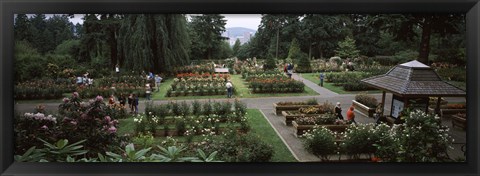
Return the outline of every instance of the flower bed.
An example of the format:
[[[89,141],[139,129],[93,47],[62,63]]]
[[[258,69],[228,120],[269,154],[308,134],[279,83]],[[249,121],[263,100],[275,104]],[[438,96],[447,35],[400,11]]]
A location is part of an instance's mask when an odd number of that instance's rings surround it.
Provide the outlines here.
[[[372,96],[371,95],[363,94],[359,94],[355,96],[355,100],[352,100],[355,110],[368,117],[372,117],[373,119],[373,115],[378,104],[377,100]]]
[[[29,81],[25,82],[15,85],[14,94],[14,98],[17,100],[21,100],[44,99],[57,99],[63,97],[63,93],[66,93],[75,91],[76,85],[74,84],[74,80],[68,79],[56,79],[58,80],[50,79],[46,79],[42,80]]]
[[[166,95],[167,97],[184,96],[197,96],[220,95],[225,95],[227,90],[226,89],[225,84],[228,79],[230,79],[230,74],[215,74],[205,73],[201,74],[195,73],[184,73],[182,74],[178,74],[171,86]]]
[[[305,85],[303,82],[294,80],[295,79],[284,78],[280,78],[276,77],[278,78],[260,78],[252,79],[249,84],[249,86],[252,90],[253,93],[299,93],[304,92]]]
[[[280,102],[278,103],[273,103],[274,111],[275,114],[278,115],[282,115],[282,111],[298,111],[300,108],[305,107],[317,106],[321,104],[315,103],[317,104],[309,104],[305,102],[291,102],[291,104],[283,103],[284,102]]]
[[[330,113],[324,113],[326,114],[322,114],[313,116],[305,116],[297,117],[292,123],[293,126],[295,131],[294,131],[297,136],[304,134],[307,131],[313,128],[315,125],[324,126],[333,131],[340,132],[344,131],[345,129],[348,125],[344,121],[340,120],[336,120],[336,116],[334,114]]]
[[[203,64],[199,65],[189,66],[178,67],[174,68],[173,71],[175,74],[188,73],[214,73],[214,69],[213,64]]]
[[[294,132],[297,137],[299,137],[309,130],[313,129],[315,125],[300,125],[295,122],[297,121],[292,121],[292,124],[294,128]],[[344,132],[349,125],[337,125],[331,124],[333,125],[319,125],[317,126],[322,126],[332,131],[339,132]]]
[[[328,102],[323,103],[325,104],[315,106],[301,107],[296,111],[282,111],[282,115],[284,116],[285,120],[285,125],[290,126],[292,121],[297,119],[298,117],[301,121],[303,117],[310,117],[314,118],[313,121],[317,123],[322,123],[321,118],[319,118],[319,115],[327,113],[333,113],[334,109],[333,105]],[[332,117],[333,121],[336,118],[328,115],[328,118]],[[316,121],[316,120],[320,120],[321,121]],[[303,123],[298,123],[301,124]]]
[[[155,105],[149,103],[145,110],[146,114],[140,114],[135,117],[134,120],[136,128],[136,133],[144,133],[148,131],[159,136],[167,136],[171,135],[188,136],[205,134],[205,129],[216,134],[221,134],[228,126],[233,127],[242,131],[248,131],[249,126],[246,120],[246,105],[238,101],[232,102],[207,102],[202,104],[195,100],[191,105],[184,102],[181,103],[171,102],[169,104]]]
[[[282,111],[282,114],[285,120],[284,119],[285,125],[290,126],[292,125],[292,121],[296,120],[297,118],[302,117],[316,116],[319,114],[303,114],[297,111]]]

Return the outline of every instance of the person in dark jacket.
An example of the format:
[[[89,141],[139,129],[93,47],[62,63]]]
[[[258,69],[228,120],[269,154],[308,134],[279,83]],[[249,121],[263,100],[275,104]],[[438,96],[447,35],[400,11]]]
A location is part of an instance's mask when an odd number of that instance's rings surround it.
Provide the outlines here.
[[[337,102],[335,108],[335,112],[337,119],[344,120],[343,115],[341,113],[342,111],[340,102]]]

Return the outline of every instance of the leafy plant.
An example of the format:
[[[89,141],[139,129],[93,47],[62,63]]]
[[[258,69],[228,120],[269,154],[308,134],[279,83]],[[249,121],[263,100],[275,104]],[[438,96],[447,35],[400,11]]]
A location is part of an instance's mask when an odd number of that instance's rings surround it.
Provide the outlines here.
[[[359,94],[355,96],[355,101],[356,101],[370,108],[376,108],[378,104],[378,101],[373,96],[365,94]]]
[[[316,126],[312,129],[314,130],[309,131],[304,134],[305,140],[303,141],[304,145],[304,148],[309,152],[320,158],[321,158],[322,161],[327,161],[331,158],[329,157],[336,152],[337,146],[335,143],[335,137],[333,132],[326,128],[322,126]]]
[[[108,156],[112,158],[108,159],[106,158],[101,155],[99,155],[100,160],[106,162],[110,161],[117,162],[138,162],[155,161],[155,157],[150,156],[148,159],[145,155],[151,150],[151,147],[143,149],[136,151],[134,145],[132,144],[128,144],[123,151],[124,155],[117,154],[112,152],[106,152],[107,157]]]

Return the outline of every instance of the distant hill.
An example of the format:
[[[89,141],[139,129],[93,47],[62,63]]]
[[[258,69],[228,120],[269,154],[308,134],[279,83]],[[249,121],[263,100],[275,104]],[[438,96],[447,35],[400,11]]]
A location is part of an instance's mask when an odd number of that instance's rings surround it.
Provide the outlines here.
[[[252,29],[241,27],[233,27],[231,28],[226,28],[226,31],[228,31],[231,37],[232,36],[234,37],[239,36],[243,36],[245,32],[252,32],[253,34],[257,31]]]

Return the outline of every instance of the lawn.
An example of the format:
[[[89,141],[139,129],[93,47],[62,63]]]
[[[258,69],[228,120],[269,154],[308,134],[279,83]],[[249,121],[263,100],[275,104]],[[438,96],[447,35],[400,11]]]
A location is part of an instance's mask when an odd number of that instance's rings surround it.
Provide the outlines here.
[[[362,91],[346,91],[342,88],[344,87],[336,86],[334,86],[333,83],[328,83],[324,81],[324,88],[339,94],[352,94],[365,93],[372,94],[381,93],[381,91],[380,90]],[[318,77],[319,75],[319,73],[299,73],[298,75],[318,85],[320,84],[320,81]]]
[[[247,117],[252,130],[249,132],[259,137],[265,142],[273,146],[275,152],[272,158],[271,162],[298,162],[293,156],[286,146],[268,122],[260,111],[256,109],[247,109]],[[131,118],[123,119],[119,120],[120,124],[118,131],[118,135],[132,134],[135,128],[135,125],[133,121],[133,117]],[[157,142],[162,142],[166,137],[159,137],[154,139]],[[180,141],[185,141],[184,137],[178,137],[174,137]],[[201,136],[197,136],[198,140],[202,140]]]
[[[305,92],[301,93],[282,93],[260,94],[255,94],[251,93],[248,87],[246,82],[241,78],[241,75],[237,75],[231,75],[231,81],[234,86],[235,90],[234,98],[246,98],[269,97],[274,97],[297,96],[307,96],[318,95],[318,93],[305,85]],[[166,97],[166,93],[168,89],[169,89],[174,80],[169,78],[164,81],[160,86],[160,92],[153,92],[152,99],[155,100],[181,100],[204,99],[208,99],[227,98],[226,95],[202,96],[188,96],[170,97]]]

